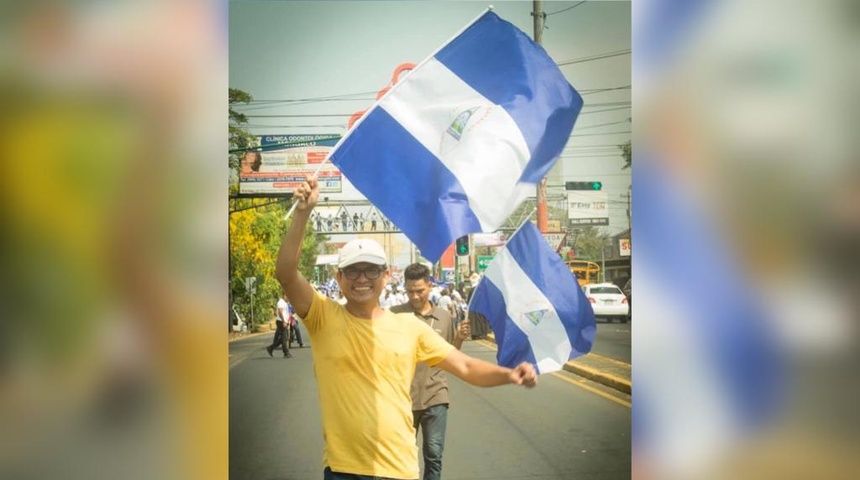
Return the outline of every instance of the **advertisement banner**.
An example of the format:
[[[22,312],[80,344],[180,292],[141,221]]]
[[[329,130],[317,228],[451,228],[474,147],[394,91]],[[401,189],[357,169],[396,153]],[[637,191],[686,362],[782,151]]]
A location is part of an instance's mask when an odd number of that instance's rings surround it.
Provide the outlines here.
[[[331,134],[310,134],[308,135],[266,135],[257,137],[261,148],[259,161],[243,162],[239,175],[239,194],[281,194],[290,193],[310,174],[316,171],[324,161],[329,152],[337,141]],[[321,193],[340,193],[343,189],[343,180],[341,172],[333,165],[329,163],[319,170],[318,176]],[[246,155],[253,156],[255,152],[247,152]]]
[[[476,233],[472,234],[471,239],[472,246],[477,247],[486,247],[503,246],[506,240],[506,234],[498,232],[493,232],[491,233]]]
[[[627,257],[631,256],[631,244],[630,239],[619,239],[619,252],[621,257]]]
[[[568,217],[572,225],[609,225],[609,219],[608,196],[606,192],[600,191],[572,191],[567,193],[568,207]]]

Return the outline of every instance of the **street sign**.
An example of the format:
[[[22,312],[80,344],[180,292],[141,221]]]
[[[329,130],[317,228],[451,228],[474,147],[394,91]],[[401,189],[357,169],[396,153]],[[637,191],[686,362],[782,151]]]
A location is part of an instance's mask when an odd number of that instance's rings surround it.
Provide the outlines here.
[[[558,252],[562,245],[567,234],[563,232],[542,232],[542,234],[552,248],[557,252]]]
[[[581,218],[579,219],[570,219],[569,222],[571,226],[609,226],[609,218]]]
[[[486,270],[489,264],[495,256],[489,255],[476,255],[476,267],[477,271],[482,272]]]
[[[608,196],[606,192],[598,191],[577,191],[577,192],[567,192],[568,216],[571,225],[608,225],[609,221]]]

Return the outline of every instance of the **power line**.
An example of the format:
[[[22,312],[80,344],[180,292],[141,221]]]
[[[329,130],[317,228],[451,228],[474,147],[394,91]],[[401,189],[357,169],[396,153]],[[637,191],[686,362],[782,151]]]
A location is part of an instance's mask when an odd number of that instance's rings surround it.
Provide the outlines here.
[[[629,129],[628,131],[618,132],[597,133],[587,134],[576,134],[569,136],[572,137],[578,137],[591,136],[608,135],[623,134],[627,134],[632,133]]]
[[[625,107],[607,108],[609,109],[590,111],[584,112],[580,112],[580,115],[593,114],[609,112],[628,109],[632,107],[630,106],[623,106]]]
[[[350,113],[349,114],[343,113],[345,114],[280,114],[258,115],[246,115],[247,118],[296,118],[319,117],[350,117],[354,114]]]
[[[592,128],[596,128],[606,126],[620,124],[627,124],[631,122],[628,118],[627,120],[605,123],[596,125],[592,125],[579,127],[575,127],[574,130],[580,130]]]
[[[583,108],[591,108],[605,106],[629,106],[633,103],[630,101],[620,101],[616,102],[591,103],[583,105]]]
[[[265,104],[293,102],[323,101],[336,100],[357,100],[353,98],[345,98],[348,97],[353,97],[361,95],[372,95],[378,92],[374,91],[368,91],[364,92],[360,92],[347,94],[341,94],[317,97],[293,99],[268,99],[262,100],[258,99],[250,101],[246,104],[237,104],[233,105],[234,108],[238,107],[249,106],[257,106]]]
[[[581,63],[618,56],[629,54],[632,53],[630,49],[622,50],[601,54],[560,62],[557,63],[558,66],[568,65]]]
[[[360,95],[371,95],[377,92],[368,91],[355,93],[294,99],[275,99],[253,100],[245,104],[239,103],[231,105],[231,108],[238,110],[250,111],[281,107],[304,105],[311,103],[328,102],[344,102],[367,101],[375,101],[376,97],[357,97]],[[583,89],[579,90],[581,95],[587,95],[619,90],[627,90],[631,89],[631,85],[601,88]],[[604,58],[609,58],[605,55],[615,56],[616,53],[605,54],[558,63],[559,66],[571,63],[577,63]]]
[[[582,5],[583,4],[587,2],[584,0],[570,7],[554,12],[545,14],[546,16],[550,16],[565,12],[572,9]]]
[[[620,147],[620,145],[616,144],[599,144],[595,145],[569,145],[564,148],[589,148],[610,147]]]
[[[251,128],[336,128],[345,129],[347,125],[343,124],[316,124],[294,125],[271,125],[251,124],[247,124],[242,127]]]
[[[630,85],[626,85],[626,86],[606,88],[598,89],[584,90],[580,91],[581,95],[588,95],[596,93],[601,93],[609,91],[625,90],[629,90],[633,87]]]
[[[231,108],[243,111],[251,111],[283,107],[288,107],[313,103],[324,102],[354,102],[361,101],[363,102],[375,100],[375,97],[369,97],[347,98],[348,97],[355,97],[359,95],[367,95],[376,93],[374,92],[361,92],[358,93],[295,99],[281,99],[253,100],[245,104],[237,104],[231,105]]]

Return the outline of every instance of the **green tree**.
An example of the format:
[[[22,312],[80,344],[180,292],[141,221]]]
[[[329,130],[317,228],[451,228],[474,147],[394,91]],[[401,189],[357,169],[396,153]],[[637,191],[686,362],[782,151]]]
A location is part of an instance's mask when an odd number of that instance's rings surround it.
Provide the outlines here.
[[[279,203],[234,212],[230,217],[230,256],[232,268],[230,281],[232,298],[240,312],[250,321],[251,315],[251,296],[245,286],[245,278],[255,277],[257,284],[254,300],[253,315],[256,325],[271,320],[277,296],[280,296],[280,286],[274,276],[275,262],[282,240],[291,222],[283,220],[288,210],[288,204]],[[307,228],[303,239],[299,270],[307,279],[313,279],[318,247],[318,239],[313,229]]]
[[[632,142],[628,140],[625,144],[617,146],[622,150],[622,156],[625,162],[625,163],[622,169],[629,169],[632,165]]]
[[[574,248],[577,259],[590,261],[599,263],[601,260],[601,255],[603,248],[609,244],[609,236],[596,227],[590,226],[586,227],[575,227],[570,234],[574,236]]]
[[[248,132],[245,128],[248,121],[246,115],[239,112],[234,109],[237,105],[244,104],[246,105],[254,99],[250,94],[241,90],[233,88],[229,88],[228,113],[228,128],[229,150],[242,149],[252,147],[257,145],[257,141],[256,136]],[[238,170],[241,153],[229,154],[229,164],[230,168]]]
[[[231,298],[239,311],[249,322],[253,317],[255,325],[269,321],[272,317],[276,299],[280,294],[280,286],[274,276],[275,259],[290,222],[284,220],[290,205],[286,202],[270,203],[256,206],[253,199],[241,198],[231,198],[230,205],[231,210],[229,224],[230,249],[229,254]],[[257,145],[256,137],[246,130],[247,117],[233,108],[237,105],[250,103],[253,98],[249,93],[230,87],[229,92],[229,150],[252,147]],[[309,228],[305,231],[300,262],[300,271],[307,279],[313,279],[319,242],[326,238],[318,238],[313,229]],[[256,278],[256,290],[252,309],[251,294],[247,291],[245,280],[248,276]],[[241,153],[229,155],[228,166],[238,171],[238,163]],[[238,186],[232,186],[229,193],[238,193]]]

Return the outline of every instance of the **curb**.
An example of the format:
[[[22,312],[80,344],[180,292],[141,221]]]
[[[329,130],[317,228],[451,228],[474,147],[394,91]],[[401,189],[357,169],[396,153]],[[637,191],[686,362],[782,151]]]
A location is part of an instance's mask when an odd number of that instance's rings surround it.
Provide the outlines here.
[[[600,370],[578,364],[575,360],[566,362],[563,366],[563,370],[583,377],[601,384],[627,394],[632,394],[632,383],[630,380],[613,375]],[[485,338],[495,344],[495,339],[493,333],[489,333]]]
[[[620,391],[627,394],[632,394],[632,386],[631,382],[622,378],[580,365],[578,365],[573,362],[567,362],[563,367],[564,370]]]

